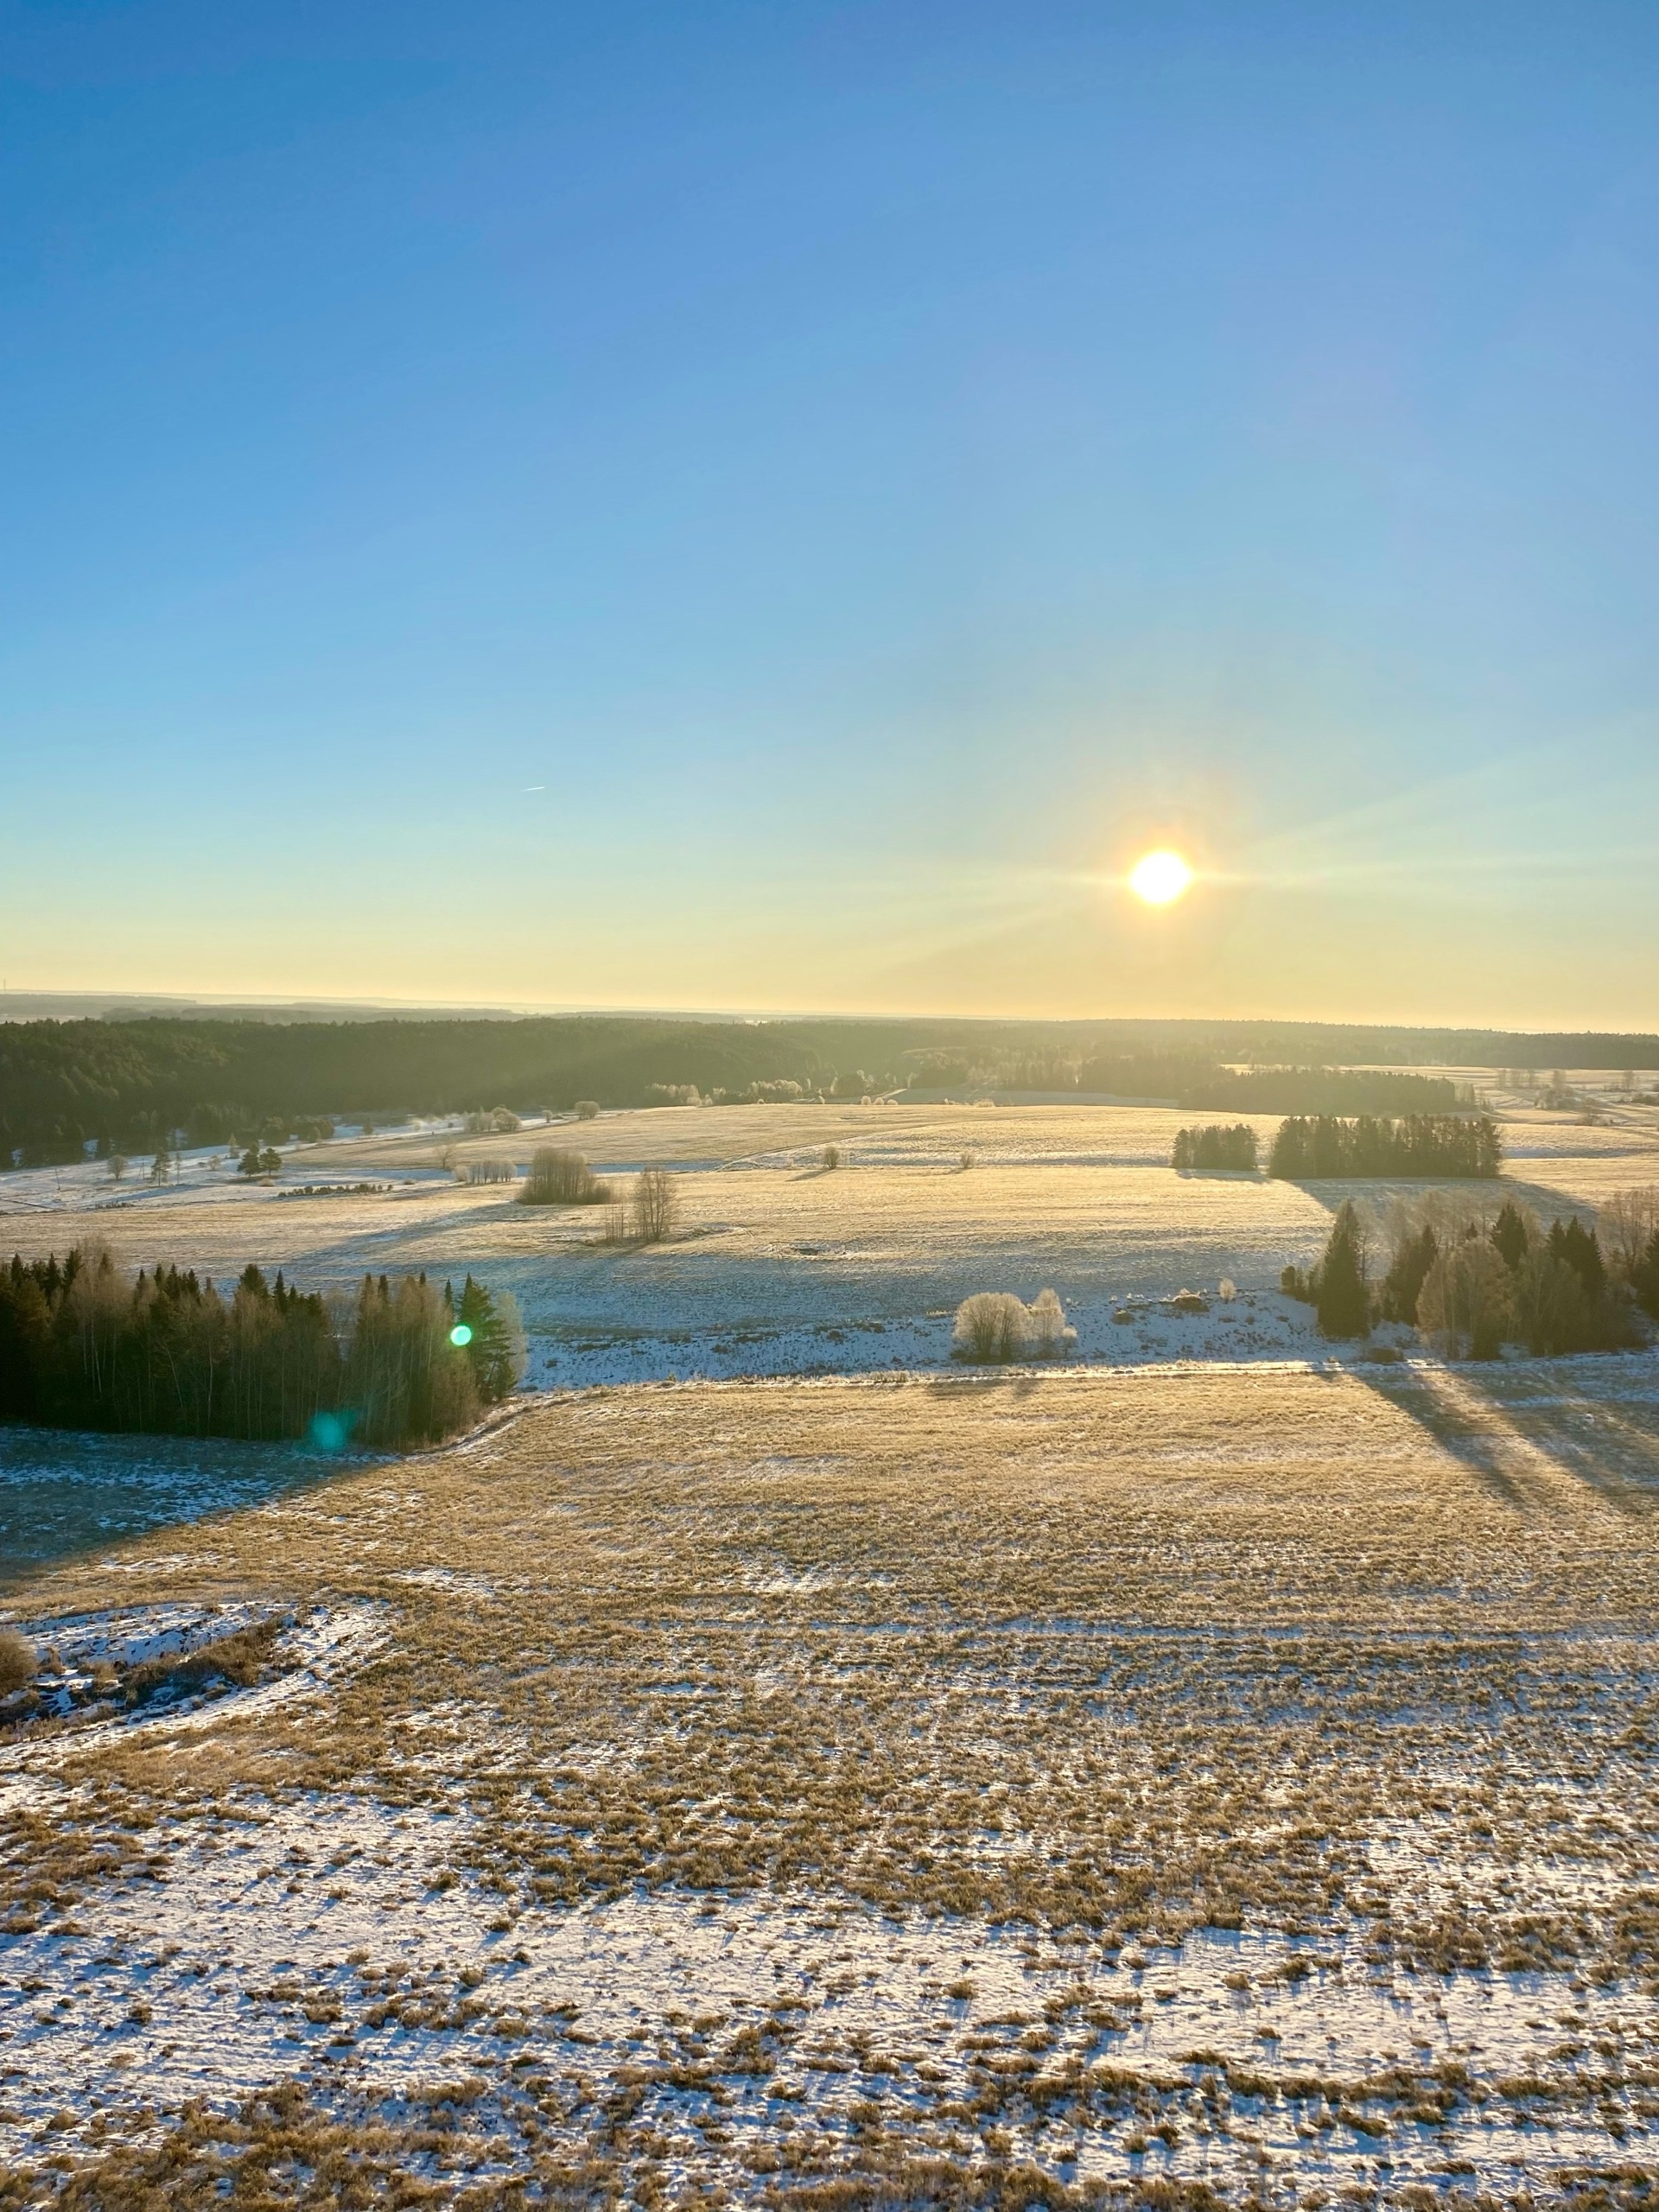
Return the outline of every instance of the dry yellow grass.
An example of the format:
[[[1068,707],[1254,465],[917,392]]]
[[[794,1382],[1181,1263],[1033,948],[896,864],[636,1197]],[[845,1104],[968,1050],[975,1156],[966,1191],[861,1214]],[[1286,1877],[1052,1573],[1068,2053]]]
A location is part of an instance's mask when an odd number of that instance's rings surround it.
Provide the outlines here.
[[[1650,2027],[1605,2025],[1594,2075],[1552,2062],[1534,2089],[1498,2087],[1451,2049],[1389,2074],[1293,2071],[1231,2051],[1127,2069],[1109,2055],[1155,1993],[1130,1963],[1213,1929],[1268,1931],[1306,1947],[1299,1971],[1422,1979],[1455,1971],[1554,1973],[1578,1989],[1653,1993],[1659,1954],[1653,1735],[1659,1594],[1659,1416],[1617,1360],[1538,1380],[1266,1370],[682,1386],[582,1395],[533,1410],[487,1440],[127,1549],[121,1602],[203,1598],[383,1608],[385,1643],[315,1701],[55,1748],[45,1795],[6,1814],[5,1891],[13,1929],[98,1921],[101,1893],[294,1808],[324,1823],[292,1886],[326,1886],[329,1808],[466,1813],[432,1873],[494,1896],[505,1947],[590,1900],[653,1895],[808,1899],[880,1926],[935,1926],[942,1961],[957,1929],[1021,1929],[1056,1967],[1038,2004],[998,2022],[960,1996],[936,2057],[861,2043],[816,1990],[798,2010],[663,2018],[637,2057],[596,2087],[571,2022],[534,2031],[540,2074],[520,2077],[511,2019],[447,2136],[427,2105],[365,2106],[346,2056],[313,2074],[310,2104],[251,2109],[241,2151],[187,2115],[160,2148],[112,2155],[95,2202],[134,2205],[203,2176],[255,2204],[272,2142],[310,2143],[340,2176],[423,2172],[459,2202],[467,2164],[634,2202],[692,2202],[703,2183],[784,2203],[838,2176],[846,2203],[893,2202],[937,2157],[965,2203],[1060,2202],[1065,2140],[1097,2139],[1117,2190],[1139,2172],[1130,2126],[1167,2165],[1205,2142],[1242,2190],[1252,2113],[1268,2108],[1409,2164],[1424,2122],[1478,2129],[1544,2095],[1600,2173],[1630,2162],[1657,2109]],[[393,1995],[435,2035],[477,2040],[489,2006],[451,1982]],[[45,1577],[18,1608],[35,1617],[109,1603],[110,1575],[92,1562]],[[359,2038],[391,2032],[385,1983],[365,1969],[329,1999]],[[785,2086],[748,2111],[755,2070]]]

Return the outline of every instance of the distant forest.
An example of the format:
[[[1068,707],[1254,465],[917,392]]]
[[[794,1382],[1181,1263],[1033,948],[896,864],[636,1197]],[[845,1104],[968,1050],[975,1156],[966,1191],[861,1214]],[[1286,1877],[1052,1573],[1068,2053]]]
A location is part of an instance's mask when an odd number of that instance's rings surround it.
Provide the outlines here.
[[[1659,1069],[1659,1038],[1383,1029],[1302,1024],[1153,1022],[1036,1023],[923,1020],[720,1021],[643,1016],[279,1021],[179,1017],[0,1023],[0,1166],[72,1160],[90,1147],[140,1153],[166,1143],[268,1142],[310,1118],[491,1109],[639,1105],[657,1097],[855,1096],[902,1088],[1089,1090],[1172,1098],[1200,1110],[1322,1113],[1443,1111],[1452,1102],[1442,1078],[1331,1071],[1332,1063],[1458,1064],[1493,1068]],[[1255,1063],[1243,1074],[1228,1072],[1224,1062]]]

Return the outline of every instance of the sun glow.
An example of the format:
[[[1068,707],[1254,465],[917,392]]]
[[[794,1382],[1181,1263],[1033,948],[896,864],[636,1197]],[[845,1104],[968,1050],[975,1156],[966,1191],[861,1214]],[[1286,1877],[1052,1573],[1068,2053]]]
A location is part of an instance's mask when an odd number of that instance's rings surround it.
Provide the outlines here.
[[[1131,889],[1145,902],[1155,906],[1169,905],[1184,894],[1193,880],[1193,871],[1179,853],[1166,849],[1152,851],[1141,859],[1130,872],[1128,880]]]

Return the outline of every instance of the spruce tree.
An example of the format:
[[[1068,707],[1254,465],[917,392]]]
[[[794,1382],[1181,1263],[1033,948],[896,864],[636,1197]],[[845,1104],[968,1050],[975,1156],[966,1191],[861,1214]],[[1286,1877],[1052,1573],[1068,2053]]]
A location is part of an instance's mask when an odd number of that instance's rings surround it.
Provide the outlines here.
[[[1524,1217],[1513,1201],[1507,1201],[1500,1211],[1491,1233],[1491,1242],[1512,1273],[1518,1269],[1526,1255],[1530,1240]]]
[[[1369,1293],[1365,1278],[1363,1242],[1359,1222],[1351,1201],[1344,1201],[1337,1215],[1319,1269],[1317,1312],[1321,1333],[1331,1338],[1351,1338],[1369,1333]]]
[[[1384,1278],[1382,1301],[1385,1318],[1415,1325],[1418,1319],[1418,1300],[1424,1283],[1440,1253],[1439,1241],[1432,1224],[1426,1224],[1420,1232],[1402,1242]]]
[[[489,1291],[467,1274],[456,1310],[457,1321],[472,1332],[465,1350],[481,1398],[491,1404],[506,1395],[517,1380],[517,1363],[512,1329]]]

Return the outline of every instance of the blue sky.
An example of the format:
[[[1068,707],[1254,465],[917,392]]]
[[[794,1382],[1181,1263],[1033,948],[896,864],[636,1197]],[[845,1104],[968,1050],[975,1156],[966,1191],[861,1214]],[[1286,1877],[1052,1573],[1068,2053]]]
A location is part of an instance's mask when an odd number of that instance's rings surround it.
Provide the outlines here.
[[[13,985],[617,1004],[1096,1014],[1166,1011],[1659,1026],[1659,11],[1650,7],[1213,7],[267,5],[0,5],[0,965]],[[1138,850],[1173,840],[1200,863],[1199,886],[1164,915],[1134,909],[1117,880]]]

